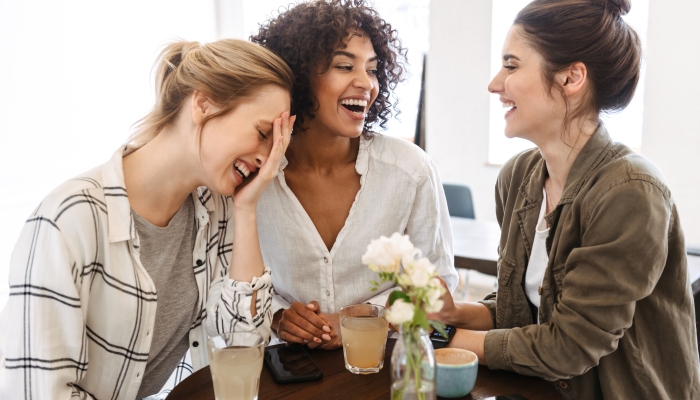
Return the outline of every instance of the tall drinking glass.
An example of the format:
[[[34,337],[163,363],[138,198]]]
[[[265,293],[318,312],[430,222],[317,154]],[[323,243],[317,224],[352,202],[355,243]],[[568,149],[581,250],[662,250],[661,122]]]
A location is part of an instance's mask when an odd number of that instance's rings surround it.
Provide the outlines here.
[[[232,333],[225,333],[207,340],[207,345],[209,353],[210,365],[216,400],[240,399],[245,400],[257,400],[264,353],[265,341],[257,332],[234,332]]]
[[[346,369],[355,374],[367,374],[379,372],[383,366],[388,327],[388,323],[385,318],[385,307],[369,304],[358,304],[341,308],[340,314],[342,342]]]

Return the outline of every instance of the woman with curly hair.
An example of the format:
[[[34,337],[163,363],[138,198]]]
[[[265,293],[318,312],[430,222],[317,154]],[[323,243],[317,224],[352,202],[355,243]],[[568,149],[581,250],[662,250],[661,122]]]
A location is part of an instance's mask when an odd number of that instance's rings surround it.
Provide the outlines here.
[[[406,50],[402,48],[396,31],[362,0],[323,0],[298,4],[267,22],[251,40],[271,50],[287,62],[295,75],[292,113],[297,115],[292,138],[278,174],[261,196],[259,228],[264,261],[271,269],[276,294],[273,298],[273,327],[281,340],[327,349],[340,347],[339,309],[345,305],[368,302],[384,305],[392,286],[386,282],[377,292],[370,291],[370,281],[377,276],[361,264],[361,256],[372,239],[397,232],[410,235],[412,242],[434,263],[451,291],[455,288],[458,280],[453,264],[451,227],[444,193],[434,162],[418,147],[404,140],[377,134],[374,130],[378,125],[383,128],[393,112],[392,91],[402,79]]]

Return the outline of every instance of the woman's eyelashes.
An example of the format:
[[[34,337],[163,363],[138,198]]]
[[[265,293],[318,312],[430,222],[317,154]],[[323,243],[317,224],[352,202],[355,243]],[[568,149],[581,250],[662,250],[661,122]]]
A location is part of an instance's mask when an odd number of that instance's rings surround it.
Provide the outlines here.
[[[268,139],[268,135],[267,135],[260,130],[258,130],[259,135],[261,136],[261,140],[265,140]]]
[[[354,68],[353,66],[343,65],[339,65],[334,68],[341,70],[349,72],[354,70]],[[375,75],[377,74],[377,70],[376,67],[375,67],[368,69],[366,72],[371,75]]]

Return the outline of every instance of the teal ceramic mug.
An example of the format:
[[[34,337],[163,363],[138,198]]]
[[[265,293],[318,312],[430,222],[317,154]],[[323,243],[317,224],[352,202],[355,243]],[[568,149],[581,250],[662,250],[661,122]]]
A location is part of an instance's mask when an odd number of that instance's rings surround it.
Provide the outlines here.
[[[475,353],[463,349],[449,348],[435,349],[435,353],[437,368],[437,395],[441,397],[450,398],[456,398],[466,396],[473,388],[476,380],[478,369],[478,358]]]

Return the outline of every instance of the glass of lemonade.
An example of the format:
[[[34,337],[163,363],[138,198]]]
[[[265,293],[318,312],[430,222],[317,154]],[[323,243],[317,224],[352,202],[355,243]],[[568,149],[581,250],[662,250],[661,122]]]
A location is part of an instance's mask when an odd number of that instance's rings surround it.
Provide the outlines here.
[[[265,342],[261,335],[256,332],[234,332],[225,333],[207,340],[212,378],[216,400],[242,399],[249,400],[257,400],[261,370],[262,370]]]
[[[385,318],[385,307],[369,304],[357,304],[341,308],[340,313],[342,343],[346,369],[355,374],[367,374],[379,372],[383,366],[386,342],[388,331],[388,323]]]

